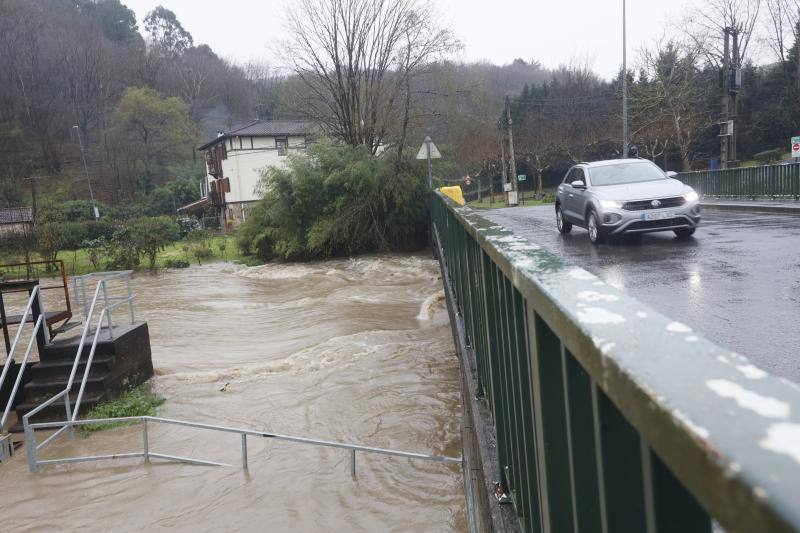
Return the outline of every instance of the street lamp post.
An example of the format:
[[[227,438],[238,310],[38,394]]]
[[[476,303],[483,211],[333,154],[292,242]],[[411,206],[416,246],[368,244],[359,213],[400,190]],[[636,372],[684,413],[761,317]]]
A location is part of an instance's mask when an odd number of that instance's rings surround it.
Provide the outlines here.
[[[431,148],[432,139],[427,135],[424,140],[424,143],[426,147],[426,153],[428,176],[428,182],[429,190],[433,190],[432,183],[432,171]]]
[[[75,129],[77,133],[81,153],[82,161],[84,168],[88,186],[93,209],[94,213],[93,213],[96,220],[99,219],[99,211],[96,204],[93,192],[84,150],[80,129],[78,125],[74,125],[72,129]]]
[[[623,157],[627,159],[629,151],[628,126],[628,112],[627,77],[626,44],[626,0],[622,0],[623,14],[623,56],[622,79],[622,108],[623,130]]]

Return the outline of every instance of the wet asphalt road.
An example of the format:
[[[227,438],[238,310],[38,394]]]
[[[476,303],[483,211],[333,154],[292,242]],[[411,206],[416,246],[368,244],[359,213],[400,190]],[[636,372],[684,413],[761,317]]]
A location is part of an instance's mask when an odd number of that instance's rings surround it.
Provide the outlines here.
[[[757,365],[773,373],[800,382],[800,214],[750,213],[707,209],[703,211],[703,221],[692,239],[678,241],[672,232],[645,234],[639,241],[613,240],[599,248],[591,245],[585,230],[575,227],[569,235],[561,236],[556,229],[552,206],[537,206],[482,211],[483,216],[541,245],[593,273],[608,283],[676,320],[683,322],[720,345],[748,356]]]

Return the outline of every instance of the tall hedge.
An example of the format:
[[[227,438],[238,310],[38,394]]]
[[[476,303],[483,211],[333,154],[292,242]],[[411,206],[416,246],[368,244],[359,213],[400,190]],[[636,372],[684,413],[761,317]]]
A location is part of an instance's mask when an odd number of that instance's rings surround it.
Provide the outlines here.
[[[395,156],[372,156],[367,149],[321,143],[313,146],[306,155],[289,156],[287,168],[269,167],[262,172],[262,188],[264,196],[238,232],[237,243],[243,252],[256,254],[264,260],[277,256],[285,259],[304,260],[372,252],[409,250],[423,246],[426,242],[428,206],[424,166],[411,159],[397,160]]]

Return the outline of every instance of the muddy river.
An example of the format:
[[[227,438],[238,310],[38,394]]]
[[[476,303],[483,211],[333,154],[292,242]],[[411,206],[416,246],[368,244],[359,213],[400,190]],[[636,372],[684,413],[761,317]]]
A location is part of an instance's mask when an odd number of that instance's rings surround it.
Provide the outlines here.
[[[396,255],[292,265],[269,265],[250,268],[224,263],[138,275],[134,278],[137,317],[149,323],[156,377],[149,383],[153,390],[167,399],[158,414],[167,417],[442,455],[460,456],[460,407],[458,370],[436,262],[426,257]],[[1,468],[2,531],[88,530],[93,531],[382,531],[466,531],[463,479],[459,466],[359,453],[356,480],[351,479],[349,457],[346,451],[253,438],[249,438],[249,473],[239,468],[197,466],[135,459],[43,467],[40,475],[28,473],[23,451]],[[151,425],[150,450],[236,464],[240,461],[239,436],[196,429]],[[45,450],[40,458],[142,451],[141,428],[126,427],[59,441]]]

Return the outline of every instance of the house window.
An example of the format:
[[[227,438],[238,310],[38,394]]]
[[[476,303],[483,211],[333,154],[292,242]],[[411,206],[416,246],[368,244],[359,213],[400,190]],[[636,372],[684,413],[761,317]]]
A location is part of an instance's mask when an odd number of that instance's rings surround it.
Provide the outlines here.
[[[288,149],[288,139],[284,138],[277,138],[275,142],[276,142],[276,146],[279,156],[283,156],[287,155]]]

